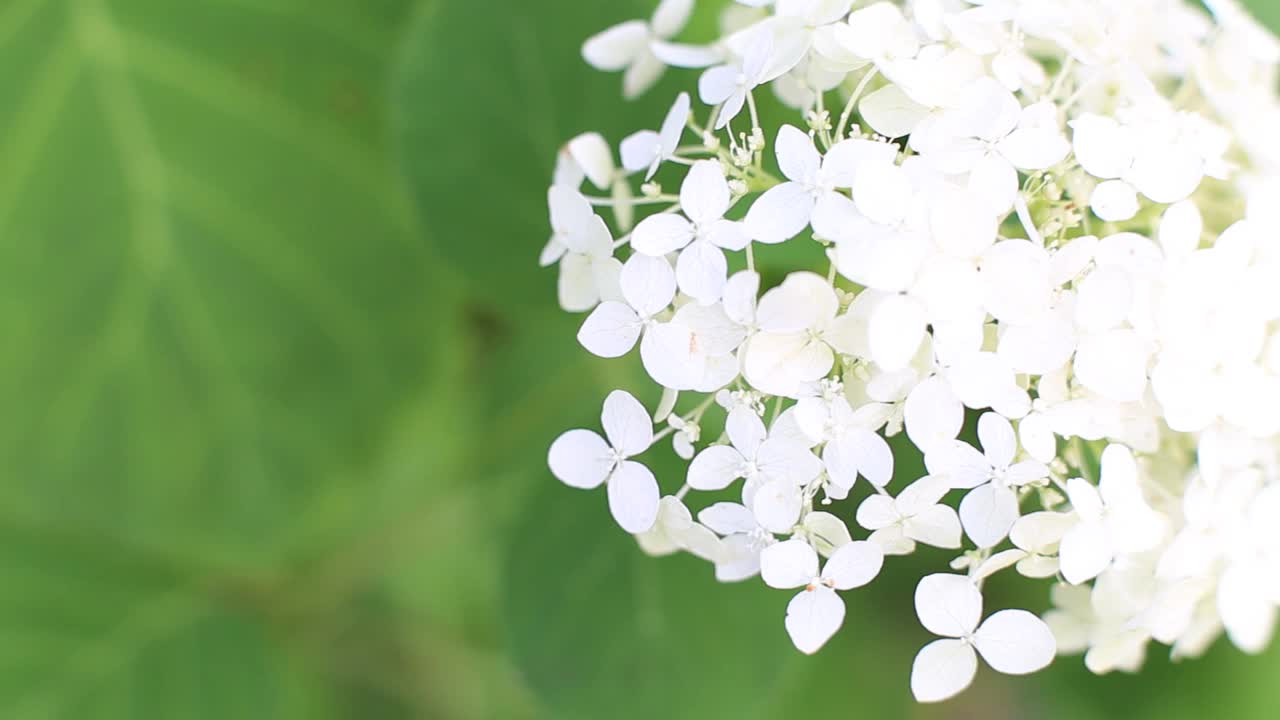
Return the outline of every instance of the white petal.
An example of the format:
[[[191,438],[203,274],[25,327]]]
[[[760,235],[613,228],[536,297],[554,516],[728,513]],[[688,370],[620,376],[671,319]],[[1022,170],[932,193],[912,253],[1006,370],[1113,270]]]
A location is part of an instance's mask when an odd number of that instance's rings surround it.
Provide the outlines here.
[[[1119,266],[1107,265],[1094,269],[1077,287],[1077,300],[1075,318],[1080,327],[1090,332],[1099,332],[1111,329],[1120,324],[1128,315],[1133,299],[1133,288],[1127,272]]]
[[[966,535],[980,548],[993,547],[1004,539],[1019,516],[1017,497],[1012,490],[990,483],[978,487],[970,491],[961,502],[959,513]]]
[[[864,139],[848,139],[840,142],[831,147],[822,160],[821,174],[829,185],[841,188],[852,188],[861,169],[873,166],[888,166],[894,164],[899,150],[896,145]]]
[[[1018,430],[1020,441],[1027,453],[1037,460],[1043,463],[1051,463],[1058,453],[1056,439],[1047,415],[1040,413],[1033,413],[1022,419],[1019,425]]]
[[[865,541],[853,541],[837,549],[827,562],[823,569],[823,579],[830,582],[836,590],[849,590],[863,586],[871,582],[879,573],[884,563],[884,553],[878,545]]]
[[[624,98],[629,100],[637,98],[653,86],[660,79],[666,68],[665,64],[652,53],[646,44],[634,61],[625,71],[623,81],[623,92]]]
[[[713,446],[707,448],[697,455],[690,464],[687,476],[687,482],[692,489],[703,491],[715,491],[725,489],[735,480],[741,477],[745,462],[741,454],[734,448],[727,446]]]
[[[999,220],[980,195],[970,190],[959,188],[946,188],[935,197],[931,207],[931,225],[935,240],[942,251],[959,258],[977,258],[996,241]]]
[[[599,133],[583,133],[572,140],[567,145],[568,151],[593,185],[602,190],[607,190],[612,183],[614,168],[612,151],[607,142]]]
[[[1069,583],[1078,584],[1089,580],[1095,577],[1110,565],[1113,555],[1105,534],[1105,527],[1100,523],[1080,523],[1067,532],[1060,543],[1059,555],[1062,575]]]
[[[621,357],[632,350],[640,336],[643,327],[642,322],[634,310],[624,303],[607,302],[598,306],[584,322],[579,331],[577,337],[582,346],[596,356],[607,358]]]
[[[790,532],[799,521],[802,508],[802,498],[800,489],[794,484],[786,480],[777,480],[763,484],[756,492],[751,503],[753,512],[761,526],[772,532],[781,534]]]
[[[949,506],[939,504],[928,507],[905,520],[903,524],[903,533],[913,540],[935,547],[953,549],[961,547],[961,522],[955,510]]]
[[[652,16],[650,24],[654,34],[661,38],[669,38],[680,32],[688,22],[693,12],[694,6],[694,0],[662,0]]]
[[[751,205],[743,221],[752,238],[760,243],[777,244],[795,237],[809,224],[814,205],[814,198],[800,183],[786,182],[769,189]]]
[[[1064,535],[1076,522],[1069,513],[1047,512],[1036,512],[1019,518],[1010,532],[1010,540],[1018,547],[1031,553],[1050,554],[1061,541]]]
[[[630,457],[642,453],[653,444],[653,427],[648,413],[640,402],[629,393],[617,389],[608,395],[603,405],[602,422],[606,436],[613,447],[624,457]]]
[[[973,632],[977,627],[982,611],[982,594],[967,576],[942,573],[926,576],[918,583],[914,598],[917,614],[923,626],[934,634],[949,637],[963,637]]]
[[[926,333],[927,320],[923,304],[907,295],[888,295],[882,302],[878,303],[872,313],[868,328],[868,334],[872,360],[886,370],[897,370],[906,367],[915,356]]]
[[[1233,567],[1224,572],[1218,588],[1216,599],[1223,623],[1233,644],[1246,652],[1257,654],[1265,650],[1274,632],[1276,621],[1276,607],[1266,596],[1261,578],[1256,576],[1256,568]]]
[[[735,252],[743,251],[751,243],[751,236],[744,222],[724,220],[715,220],[703,230],[705,240],[716,247]]]
[[[1073,131],[1073,145],[1076,157],[1084,169],[1092,175],[1101,179],[1115,179],[1127,172],[1133,160],[1133,139],[1114,119],[1092,114],[1086,114],[1070,122]]]
[[[625,69],[643,50],[648,38],[648,27],[643,21],[633,20],[611,27],[587,40],[582,49],[582,55],[587,62],[597,69],[610,72]]]
[[[650,168],[658,157],[659,143],[659,135],[653,130],[641,130],[625,138],[620,145],[620,152],[623,168],[629,172],[636,172]]]
[[[896,499],[895,503],[899,511],[905,516],[912,516],[924,511],[940,502],[952,489],[945,478],[929,475],[915,481],[901,492]]]
[[[700,98],[704,104],[715,106],[725,102],[738,88],[738,81],[739,69],[731,65],[720,65],[707,70],[700,75],[698,85]]]
[[[561,259],[557,290],[559,303],[563,309],[569,312],[583,312],[595,307],[600,300],[599,290],[591,261],[587,256],[570,252]]]
[[[755,325],[756,306],[760,284],[760,274],[747,270],[736,273],[729,278],[723,291],[723,304],[726,314],[734,321],[744,326],[751,326]]]
[[[761,577],[768,586],[780,589],[790,589],[809,585],[818,575],[818,554],[806,541],[793,539],[771,545],[761,552]]]
[[[1204,165],[1202,159],[1193,151],[1182,147],[1167,148],[1140,153],[1127,177],[1139,191],[1155,202],[1163,204],[1172,204],[1186,199],[1197,189],[1204,177]]]
[[[1042,128],[1021,128],[1016,130],[998,144],[999,152],[1011,163],[1019,169],[1036,171],[1050,168],[1063,160],[1071,150],[1070,144],[1056,129]]]
[[[876,133],[885,137],[896,138],[910,135],[928,114],[929,109],[911,100],[897,85],[888,85],[866,96],[858,103],[862,118]]]
[[[884,487],[892,478],[894,464],[892,451],[885,440],[877,434],[863,430],[849,430],[826,446],[823,457],[833,481],[846,488],[851,488],[859,473],[876,487]]]
[[[909,439],[922,451],[927,452],[935,445],[955,439],[963,426],[964,408],[944,379],[934,376],[918,385],[908,396],[904,405],[904,422]]]
[[[992,468],[985,455],[963,441],[955,440],[948,442],[942,442],[931,446],[925,458],[926,466],[930,474],[945,479],[953,489],[967,489],[976,487],[991,480]]]
[[[760,446],[767,436],[767,429],[760,417],[747,407],[739,405],[730,412],[726,420],[726,432],[731,442],[744,456],[754,458]]]
[[[664,387],[676,390],[694,390],[704,378],[707,366],[707,356],[696,352],[696,340],[691,330],[682,323],[671,322],[653,324],[641,339],[641,359],[646,370],[653,379]]]
[[[700,511],[698,515],[698,521],[721,535],[728,535],[753,532],[758,526],[753,515],[749,509],[739,503],[718,502]]]
[[[660,501],[659,487],[653,474],[645,465],[632,461],[625,461],[610,475],[607,485],[609,505],[614,518],[623,529],[632,534],[637,534],[649,531],[656,522]]]
[[[785,626],[796,648],[807,654],[814,654],[834,635],[844,621],[845,605],[834,591],[824,586],[818,586],[811,590],[803,591],[794,597],[788,606]]]
[[[930,643],[922,648],[913,661],[911,680],[911,689],[916,701],[924,703],[941,702],[957,695],[971,684],[977,670],[977,658],[974,650],[965,640],[941,639]]]
[[[886,225],[895,225],[904,220],[910,207],[912,196],[912,186],[910,177],[905,169],[897,165],[873,164],[863,168],[857,175],[853,190],[853,197],[859,212],[874,222]]]
[[[1160,244],[1168,257],[1184,257],[1199,247],[1204,226],[1203,218],[1194,202],[1185,201],[1176,204],[1167,209],[1162,217],[1158,234]]]
[[[780,286],[769,291],[761,298],[757,311],[757,320],[761,329],[774,333],[790,333],[816,329],[828,323],[835,317],[839,307],[837,296],[826,278],[810,272],[797,272],[789,275]]]
[[[998,468],[1008,467],[1011,463],[1017,448],[1017,443],[1013,428],[1007,419],[995,413],[985,413],[979,418],[978,427],[978,436],[986,456],[991,465]]]
[[[548,464],[554,476],[569,486],[584,489],[594,489],[605,481],[614,465],[614,460],[611,449],[605,439],[596,433],[585,429],[577,429],[566,432],[557,438],[550,447],[548,455]]]
[[[1120,180],[1110,180],[1097,185],[1090,197],[1090,206],[1093,212],[1101,219],[1108,222],[1120,222],[1131,219],[1138,213],[1139,207],[1137,194],[1132,185]]]
[[[820,555],[829,557],[838,549],[853,541],[848,528],[841,519],[829,513],[818,511],[806,514],[803,521],[805,532],[811,542]]]
[[[1082,339],[1076,356],[1074,369],[1077,379],[1087,388],[1108,399],[1120,402],[1133,402],[1141,399],[1147,386],[1147,370],[1150,354],[1146,345],[1137,333],[1130,329],[1118,329],[1088,336]]]
[[[982,257],[981,272],[986,289],[985,302],[987,310],[1000,322],[1021,325],[1032,323],[1049,309],[1052,289],[1049,256],[1043,249],[1026,240],[1007,240],[993,245]]]
[[[822,472],[822,464],[806,445],[786,438],[773,437],[760,444],[756,457],[756,463],[761,474],[769,480],[785,480],[798,487],[806,485],[817,477]]]
[[[695,228],[687,219],[673,213],[660,213],[644,218],[632,232],[631,245],[636,252],[651,256],[659,257],[683,248],[693,240]]]
[[[866,498],[859,506],[856,515],[856,520],[860,526],[868,530],[877,530],[897,524],[900,519],[892,497],[873,493]]]
[[[675,274],[665,257],[656,257],[640,254],[633,254],[624,265],[619,277],[619,283],[623,297],[642,317],[648,318],[667,308],[674,299],[676,286]]]
[[[988,665],[1001,673],[1019,675],[1035,672],[1048,666],[1056,656],[1056,642],[1052,633],[1043,620],[1024,610],[1013,609],[1000,611],[987,618],[974,634],[974,645]]]
[[[982,157],[973,167],[969,174],[968,188],[983,198],[988,209],[996,213],[1003,214],[1012,208],[1018,192],[1018,174],[1013,165],[1002,156],[996,153],[990,153]]]
[[[812,181],[816,176],[822,161],[815,144],[808,134],[790,125],[783,125],[779,130],[776,141],[776,153],[779,167],[785,177],[794,182]]]
[[[705,306],[716,303],[720,300],[727,277],[727,262],[722,250],[706,241],[700,240],[690,244],[681,252],[677,261],[676,274],[680,290]]]
[[[697,225],[703,225],[722,218],[730,206],[730,192],[722,166],[719,161],[711,160],[697,161],[691,168],[682,183],[680,195],[681,207],[687,217]]]
[[[820,379],[829,373],[834,362],[834,357],[829,347],[824,343],[811,341],[806,333],[775,334],[771,333],[759,333],[749,340],[745,347],[744,376],[753,387],[768,394],[790,397],[796,396],[803,384]]]

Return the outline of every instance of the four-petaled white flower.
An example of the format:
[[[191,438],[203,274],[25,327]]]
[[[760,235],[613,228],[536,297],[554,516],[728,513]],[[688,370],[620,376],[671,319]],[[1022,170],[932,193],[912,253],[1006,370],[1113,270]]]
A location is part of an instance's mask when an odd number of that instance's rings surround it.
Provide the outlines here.
[[[854,187],[860,168],[878,163],[891,165],[897,153],[896,146],[863,139],[846,140],[835,145],[824,155],[820,154],[810,136],[791,125],[785,125],[778,131],[775,150],[780,170],[787,180],[765,192],[750,208],[744,220],[753,240],[768,244],[776,244],[791,239],[804,230],[814,216],[827,211],[826,206],[844,199],[836,189]]]
[[[1023,108],[1013,93],[991,78],[982,78],[966,89],[959,105],[939,116],[936,123],[927,129],[921,148],[924,156],[948,174],[969,173],[969,186],[991,202],[995,211],[1005,213],[1013,206],[1018,190],[1018,170],[1031,171],[1045,170],[1062,161],[1071,150],[1070,144],[1057,126],[1057,109],[1052,103],[1042,102]]]
[[[542,264],[549,265],[559,261],[560,267],[558,286],[559,301],[563,309],[572,312],[583,312],[596,307],[601,301],[616,298],[618,279],[622,263],[613,257],[612,238],[605,221],[594,213],[588,201],[576,189],[557,185],[548,190],[548,199],[553,235],[542,255]]]
[[[1047,467],[1035,460],[1013,461],[1018,448],[1016,436],[1008,420],[996,413],[987,413],[979,418],[978,435],[983,448],[983,453],[961,441],[938,445],[925,458],[930,474],[947,478],[954,489],[971,489],[960,504],[960,518],[966,534],[980,548],[992,547],[1006,537],[1019,516],[1017,487],[1046,478],[1049,472]]]
[[[583,58],[596,69],[611,72],[624,71],[623,94],[628,99],[641,95],[659,80],[666,66],[654,53],[654,46],[677,35],[687,24],[693,11],[694,0],[663,0],[648,21],[640,20],[627,21],[609,28],[587,40],[582,49]]]
[[[1082,478],[1074,478],[1068,481],[1067,489],[1071,505],[1081,520],[1062,537],[1059,553],[1062,575],[1070,583],[1079,584],[1095,577],[1109,566],[1116,555],[1139,553],[1156,547],[1166,531],[1166,518],[1149,506],[1141,489],[1137,464],[1128,448],[1115,444],[1106,446],[1101,458],[1101,479],[1097,487]]]
[[[689,467],[687,482],[692,489],[707,491],[723,490],[737,479],[744,478],[753,489],[751,507],[761,526],[778,533],[790,531],[799,520],[802,507],[801,489],[820,474],[823,465],[806,444],[782,437],[769,437],[763,421],[749,409],[740,406],[729,413],[725,431],[732,445],[713,445],[695,456]]]
[[[656,173],[662,163],[674,157],[689,118],[691,103],[688,93],[680,93],[665,118],[659,131],[645,130],[639,131],[622,140],[620,150],[623,166],[629,172],[645,171],[645,181],[650,180]]]
[[[760,300],[756,310],[756,324],[759,331],[744,345],[743,376],[758,391],[785,397],[797,397],[804,384],[816,381],[827,376],[834,364],[836,351],[843,351],[853,347],[850,322],[838,320],[839,300],[828,280],[812,273],[793,273],[779,286],[766,293]]]
[[[676,266],[677,281],[681,290],[703,304],[711,304],[720,300],[727,277],[727,262],[722,250],[741,251],[750,241],[741,223],[724,218],[733,200],[722,166],[718,161],[704,160],[696,163],[690,170],[681,188],[680,205],[685,217],[670,213],[656,214],[642,220],[632,233],[631,245],[637,252],[653,256],[660,256],[680,250]]]
[[[718,130],[728,125],[742,110],[754,88],[767,81],[768,64],[773,54],[773,35],[768,29],[761,29],[751,33],[738,61],[709,68],[700,76],[698,84],[700,98],[705,104],[721,108],[716,116],[715,129]]]
[[[836,591],[850,590],[868,584],[878,575],[883,565],[884,556],[878,545],[864,541],[850,542],[835,550],[819,573],[819,555],[808,542],[796,539],[773,544],[761,553],[761,576],[767,585],[780,589],[803,588],[788,605],[785,626],[796,648],[807,654],[815,653],[830,639],[843,623],[846,607]]]
[[[647,450],[653,443],[653,427],[649,414],[635,397],[623,391],[613,391],[605,400],[601,418],[605,438],[593,431],[582,429],[570,430],[556,439],[549,450],[548,463],[553,474],[564,483],[574,488],[593,489],[606,483],[610,510],[620,526],[630,534],[649,532],[657,520],[660,502],[658,485],[652,472],[641,463],[628,459]]]
[[[906,555],[914,551],[917,542],[936,547],[953,549],[961,547],[961,525],[956,510],[940,501],[952,489],[945,479],[933,476],[926,476],[907,487],[895,498],[885,494],[873,494],[867,497],[857,510],[856,521],[864,528],[873,531],[870,540],[880,545],[887,555]]]
[[[928,644],[917,654],[912,667],[911,690],[919,702],[938,702],[952,697],[968,687],[976,674],[978,654],[997,672],[1017,675],[1033,673],[1049,665],[1056,654],[1055,638],[1043,620],[1024,610],[1002,610],[981,621],[983,600],[981,592],[967,576],[935,573],[922,579],[915,590],[915,607],[922,625],[931,632],[944,637]]]
[[[754,513],[742,503],[720,502],[703,509],[698,516],[698,521],[722,537],[721,557],[716,563],[716,578],[721,582],[736,582],[750,578],[758,574],[760,570],[760,555],[763,550],[776,542],[774,535],[759,523]]]

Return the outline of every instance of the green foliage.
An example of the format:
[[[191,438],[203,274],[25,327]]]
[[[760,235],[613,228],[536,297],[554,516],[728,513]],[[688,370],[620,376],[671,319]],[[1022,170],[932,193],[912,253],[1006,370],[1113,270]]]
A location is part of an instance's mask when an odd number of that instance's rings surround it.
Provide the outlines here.
[[[1142,677],[1091,678],[1071,659],[1038,678],[1010,681],[985,672],[967,695],[945,708],[916,708],[905,687],[911,657],[924,638],[909,607],[911,569],[943,566],[942,554],[889,565],[885,582],[850,595],[847,629],[817,658],[792,651],[780,623],[789,594],[714,583],[707,566],[686,558],[648,559],[608,520],[603,496],[562,488],[545,469],[545,446],[565,427],[594,426],[607,387],[641,387],[634,364],[592,360],[572,343],[578,321],[555,308],[554,272],[534,266],[546,229],[544,189],[559,145],[581,130],[601,129],[611,141],[658,121],[691,74],[674,72],[659,89],[632,104],[619,100],[620,78],[588,71],[577,55],[582,38],[613,22],[647,13],[650,0],[181,0],[5,0],[0,14],[0,394],[7,408],[0,442],[0,719],[245,718],[495,720],[794,716],[1148,718],[1272,716],[1268,679],[1280,657],[1248,658],[1221,644],[1207,661],[1174,667],[1159,661]],[[701,2],[691,37],[710,36],[716,2]],[[673,463],[661,473],[668,492],[680,482]]]

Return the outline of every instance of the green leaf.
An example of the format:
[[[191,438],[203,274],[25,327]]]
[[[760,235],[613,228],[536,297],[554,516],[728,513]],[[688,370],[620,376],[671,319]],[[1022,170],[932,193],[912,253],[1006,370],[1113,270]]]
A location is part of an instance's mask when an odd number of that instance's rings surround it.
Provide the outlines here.
[[[430,495],[430,484],[387,469],[412,465],[400,444],[391,463],[386,438],[421,404],[447,417],[446,399],[431,394],[447,343],[437,341],[452,312],[428,278],[434,263],[389,152],[382,88],[395,38],[408,14],[410,1],[253,0],[13,0],[0,6],[0,128],[0,390],[8,407],[0,440],[0,565],[6,568],[0,599],[0,633],[6,670],[0,685],[0,716],[13,718],[400,717],[436,706],[407,679],[422,671],[401,614],[363,609],[388,604],[378,560],[346,576],[331,567],[353,537]]]
[[[513,655],[526,677],[559,718],[617,718],[621,720],[675,717],[766,718],[758,711],[772,694],[784,661],[795,653],[781,623],[791,594],[767,589],[757,582],[729,585],[716,583],[711,565],[686,555],[659,560],[642,554],[631,537],[612,524],[603,492],[574,492],[551,480],[527,502],[506,560],[504,604]]]

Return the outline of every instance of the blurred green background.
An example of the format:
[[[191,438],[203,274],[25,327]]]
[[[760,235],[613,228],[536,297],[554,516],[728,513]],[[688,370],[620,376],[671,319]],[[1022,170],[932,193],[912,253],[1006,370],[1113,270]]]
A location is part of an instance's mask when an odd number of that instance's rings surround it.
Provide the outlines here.
[[[634,364],[593,360],[573,342],[577,319],[555,308],[554,273],[535,266],[547,229],[544,192],[558,145],[581,130],[600,129],[612,140],[657,123],[688,74],[673,74],[638,103],[621,102],[618,78],[590,72],[577,57],[581,40],[615,21],[648,14],[647,0],[0,0],[0,395],[5,405],[0,442],[0,719],[336,718],[465,720],[843,717],[938,718],[1276,718],[1280,649],[1249,659],[1221,641],[1204,661],[1171,666],[1157,651],[1142,676],[1092,678],[1073,657],[1030,679],[1007,679],[985,670],[971,691],[944,707],[916,707],[908,693],[909,662],[925,638],[908,600],[918,571],[944,567],[944,554],[898,562],[871,588],[850,594],[846,629],[816,658],[794,652],[781,625],[788,593],[714,583],[708,566],[688,558],[648,559],[610,522],[603,495],[563,488],[545,470],[545,447],[563,428],[596,424],[600,400],[610,387],[642,388]],[[995,582],[991,602],[1044,607],[1047,589]],[[718,2],[702,1],[690,38],[709,34]],[[1256,0],[1257,11],[1280,22],[1280,5]],[[674,491],[675,465],[656,461]]]

